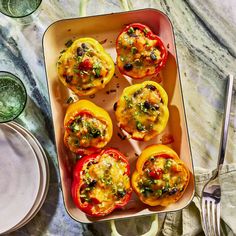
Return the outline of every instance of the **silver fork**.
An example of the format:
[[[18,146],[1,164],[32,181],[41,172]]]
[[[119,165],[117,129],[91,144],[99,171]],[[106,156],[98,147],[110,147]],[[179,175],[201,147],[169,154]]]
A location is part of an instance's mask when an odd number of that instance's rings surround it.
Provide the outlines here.
[[[203,228],[206,235],[212,236],[212,235],[216,236],[220,236],[220,209],[221,193],[221,189],[219,179],[219,173],[223,165],[225,155],[227,139],[229,122],[230,118],[230,111],[232,94],[233,86],[233,76],[230,74],[227,78],[226,97],[224,111],[223,123],[222,127],[220,144],[218,160],[217,168],[215,172],[211,178],[206,184],[203,189],[202,193],[201,202],[202,216]]]

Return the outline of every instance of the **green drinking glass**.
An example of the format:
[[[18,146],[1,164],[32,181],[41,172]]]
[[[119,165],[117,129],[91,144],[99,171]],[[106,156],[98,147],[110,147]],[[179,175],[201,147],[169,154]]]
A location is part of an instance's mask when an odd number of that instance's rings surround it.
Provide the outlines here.
[[[40,5],[42,1],[43,0],[0,0],[0,12],[6,15],[7,16],[14,18],[20,18],[25,17],[30,15],[37,10]]]
[[[8,72],[2,71],[0,73],[0,123],[3,123],[11,121],[18,117],[21,114],[24,109],[26,105],[27,99],[27,93],[24,85],[20,79],[16,76]]]

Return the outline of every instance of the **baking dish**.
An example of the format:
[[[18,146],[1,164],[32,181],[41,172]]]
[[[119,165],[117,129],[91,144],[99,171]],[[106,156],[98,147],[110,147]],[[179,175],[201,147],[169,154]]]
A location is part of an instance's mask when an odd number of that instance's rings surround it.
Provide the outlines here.
[[[188,205],[193,197],[195,189],[194,184],[193,167],[185,114],[176,52],[173,29],[170,21],[166,15],[160,11],[155,9],[143,9],[140,10],[80,18],[60,20],[49,26],[44,35],[43,40],[43,45],[48,86],[51,105],[59,167],[63,196],[66,210],[71,217],[79,222],[88,223],[99,221],[152,214],[157,213],[180,210]],[[64,132],[63,121],[66,109],[68,105],[66,102],[70,96],[75,97],[70,91],[59,82],[57,75],[57,71],[56,64],[61,51],[65,48],[65,43],[71,40],[83,37],[91,37],[101,42],[106,51],[111,55],[114,61],[116,60],[116,53],[115,46],[116,38],[125,25],[135,22],[142,23],[150,27],[155,34],[159,35],[168,48],[168,57],[167,64],[156,79],[160,82],[168,94],[169,100],[168,106],[170,113],[170,117],[167,126],[160,136],[147,142],[140,142],[129,139],[124,139],[123,134],[116,125],[113,106],[121,94],[123,89],[133,83],[139,83],[145,80],[130,80],[121,75],[116,67],[115,75],[106,87],[92,96],[84,97],[102,107],[108,111],[113,121],[114,127],[113,136],[108,146],[117,148],[129,157],[129,161],[131,166],[131,172],[134,170],[137,157],[146,146],[156,143],[161,143],[165,137],[171,136],[174,140],[169,146],[174,149],[185,163],[191,172],[191,176],[189,184],[182,198],[177,202],[166,207],[149,207],[141,203],[134,193],[129,203],[121,210],[117,210],[105,217],[99,218],[93,218],[88,216],[75,207],[71,196],[72,164],[74,156],[67,150],[63,143],[63,138]]]

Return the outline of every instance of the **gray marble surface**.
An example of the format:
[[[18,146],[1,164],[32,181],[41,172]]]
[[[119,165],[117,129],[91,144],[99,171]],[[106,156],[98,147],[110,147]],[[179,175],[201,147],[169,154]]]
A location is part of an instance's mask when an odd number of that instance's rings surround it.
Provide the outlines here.
[[[94,15],[149,7],[159,9],[168,15],[173,24],[176,42],[180,74],[182,80],[183,94],[187,116],[194,167],[213,169],[216,165],[222,118],[225,83],[223,79],[229,73],[236,75],[236,0],[207,0],[203,1],[199,0],[152,0],[148,1],[130,0],[126,6],[123,1],[113,0],[89,0],[86,9],[86,15]],[[72,220],[66,212],[63,203],[55,149],[50,106],[43,58],[42,39],[43,33],[50,24],[59,19],[81,16],[80,1],[72,0],[43,0],[40,8],[31,24],[24,25],[1,14],[0,15],[0,70],[6,70],[17,74],[25,83],[29,97],[27,107],[17,121],[33,133],[42,144],[47,153],[50,164],[51,177],[49,191],[45,202],[42,208],[35,218],[25,226],[10,235],[110,235],[110,228],[109,223],[98,223],[91,225],[80,224]],[[228,141],[227,158],[228,163],[236,162],[236,118],[235,114],[236,100],[234,95],[231,113],[231,121]],[[141,220],[131,220],[126,226],[135,226],[133,233],[146,228],[147,219]]]

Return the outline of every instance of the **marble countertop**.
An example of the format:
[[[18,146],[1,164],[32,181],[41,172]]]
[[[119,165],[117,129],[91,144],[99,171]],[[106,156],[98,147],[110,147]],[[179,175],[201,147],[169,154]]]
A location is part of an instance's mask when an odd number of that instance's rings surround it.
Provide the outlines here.
[[[165,0],[152,0],[148,1],[134,0],[128,0],[128,5],[124,5],[124,1],[113,0],[109,1],[101,0],[87,1],[86,16],[144,8],[153,8],[161,10],[168,15],[173,24],[176,42],[180,74],[182,80],[183,96],[185,103],[194,167],[204,168],[213,169],[216,165],[221,129],[225,83],[223,79],[230,73],[236,75],[236,26],[236,2],[232,0],[217,0],[213,1],[187,0],[183,1]],[[42,208],[33,220],[25,226],[10,235],[110,235],[109,223],[98,223],[90,225],[81,224],[71,219],[65,210],[62,197],[54,139],[52,120],[44,64],[42,44],[43,33],[51,23],[59,19],[76,17],[80,16],[80,1],[72,0],[68,1],[64,0],[43,0],[37,16],[31,24],[23,25],[5,16],[0,13],[0,70],[10,71],[20,76],[27,87],[29,97],[27,108],[17,121],[33,133],[38,139],[46,151],[50,164],[51,177],[49,191],[45,202]],[[234,96],[231,109],[231,119],[229,133],[226,163],[236,163],[236,118],[235,114],[236,100]],[[236,90],[234,85],[234,94]]]

